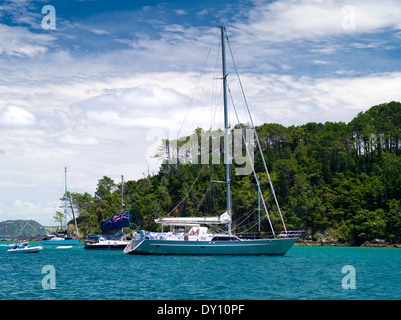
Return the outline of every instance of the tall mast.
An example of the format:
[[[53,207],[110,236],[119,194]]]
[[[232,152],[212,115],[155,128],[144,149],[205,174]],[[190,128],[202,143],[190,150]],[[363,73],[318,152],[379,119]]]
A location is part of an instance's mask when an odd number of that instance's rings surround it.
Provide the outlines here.
[[[220,26],[221,30],[222,56],[223,87],[224,107],[224,116],[225,138],[224,140],[225,144],[224,151],[224,155],[226,167],[226,180],[227,206],[227,211],[230,217],[230,222],[228,225],[228,232],[231,236],[231,222],[232,218],[231,205],[230,177],[229,166],[230,153],[229,146],[229,137],[228,133],[229,127],[228,119],[227,96],[227,77],[226,68],[225,45],[225,38],[224,40],[225,27],[222,25]]]
[[[67,236],[67,229],[68,231],[67,225],[68,221],[67,208],[67,169],[65,166],[65,216],[66,220],[65,223],[66,227],[66,231],[65,236]]]
[[[124,211],[123,195],[124,193],[124,179],[122,174],[121,176],[121,213],[125,212]],[[121,234],[122,232],[121,240],[123,240],[123,228],[121,228]]]

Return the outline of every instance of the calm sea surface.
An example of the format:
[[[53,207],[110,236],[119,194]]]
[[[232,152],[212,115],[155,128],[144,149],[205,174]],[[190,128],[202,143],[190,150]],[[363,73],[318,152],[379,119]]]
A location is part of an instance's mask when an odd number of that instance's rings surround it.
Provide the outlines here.
[[[160,299],[179,300],[199,299],[203,300],[248,299],[256,300],[293,299],[401,299],[401,248],[311,247],[293,247],[284,257],[252,256],[142,256],[125,255],[122,251],[88,251],[83,249],[81,243],[77,248],[61,250],[46,247],[38,254],[18,254],[6,253],[8,242],[0,242],[0,300],[17,299],[21,300],[34,299],[44,300],[49,299],[61,300],[104,299],[119,300],[123,299],[148,300]],[[355,289],[344,289],[342,283],[355,284]],[[355,271],[354,278],[349,268],[342,273],[343,266],[351,266]],[[54,274],[55,283],[49,280]]]

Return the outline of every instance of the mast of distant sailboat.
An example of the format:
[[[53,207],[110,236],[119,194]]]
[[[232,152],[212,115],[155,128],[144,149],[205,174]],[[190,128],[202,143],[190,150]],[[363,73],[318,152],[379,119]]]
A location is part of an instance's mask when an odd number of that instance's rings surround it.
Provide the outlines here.
[[[125,212],[124,211],[124,204],[123,200],[124,190],[124,178],[122,174],[121,177],[121,213]],[[122,236],[121,235],[121,239],[122,241],[124,237],[123,232],[123,228],[121,228],[121,232]]]
[[[67,169],[65,166],[65,211],[64,209],[65,217],[65,222],[66,228],[65,233],[65,237],[67,237],[68,231],[68,222],[67,205]]]

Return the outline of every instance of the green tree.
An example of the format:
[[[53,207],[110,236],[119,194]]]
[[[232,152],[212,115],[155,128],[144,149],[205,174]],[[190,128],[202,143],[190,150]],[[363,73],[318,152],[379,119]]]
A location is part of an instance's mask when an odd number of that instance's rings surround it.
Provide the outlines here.
[[[97,189],[95,193],[95,197],[99,200],[103,200],[111,196],[111,193],[116,190],[116,185],[114,181],[110,178],[106,176],[102,176],[104,177],[98,181]]]
[[[65,218],[65,214],[59,211],[57,211],[55,215],[53,217],[54,221],[58,223],[60,223],[60,230],[61,230],[63,226],[63,222]]]
[[[400,208],[401,194],[401,103],[395,101],[374,106],[358,114],[347,124],[343,122],[308,123],[303,125],[286,127],[279,124],[263,124],[256,128],[263,152],[288,229],[304,229],[315,238],[330,234],[344,241],[359,243],[377,238],[382,238],[391,241],[401,241],[401,212]],[[211,181],[225,181],[225,167],[221,157],[220,164],[162,163],[157,174],[126,183],[126,187],[132,198],[142,228],[150,230],[158,227],[154,222],[155,218],[167,215],[215,215],[224,212],[226,206],[225,183],[211,183]],[[120,186],[105,175],[98,183],[95,195],[72,193],[72,206],[77,214],[80,227],[87,233],[100,232],[100,223],[120,210],[121,195]],[[254,175],[236,176],[234,166],[230,166],[233,209],[233,220],[240,224],[245,214],[249,213],[242,225],[249,224],[258,217],[254,211],[257,206],[257,191]],[[275,228],[282,229],[281,224],[261,157],[255,152],[255,170],[259,177],[267,207]],[[165,149],[172,160],[188,140],[198,138],[204,131],[198,127],[191,136],[178,140],[176,149]],[[219,140],[214,151],[209,145],[209,155],[222,149],[223,142]],[[188,158],[193,162],[199,156],[196,152]],[[266,219],[261,224],[268,228]],[[237,232],[247,228],[237,228]]]
[[[355,241],[359,243],[377,238],[383,239],[385,237],[386,221],[386,217],[383,209],[378,209],[375,211],[370,211],[361,209],[363,210],[359,210],[353,218],[354,233]]]

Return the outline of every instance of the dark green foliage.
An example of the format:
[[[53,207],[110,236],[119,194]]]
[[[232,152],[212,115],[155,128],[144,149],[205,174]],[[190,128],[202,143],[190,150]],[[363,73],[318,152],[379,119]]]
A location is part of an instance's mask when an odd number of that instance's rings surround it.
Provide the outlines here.
[[[310,123],[300,126],[285,127],[278,124],[264,124],[256,128],[264,154],[288,229],[306,229],[309,236],[328,234],[340,240],[358,243],[377,238],[401,242],[401,102],[391,102],[375,106],[359,114],[348,124],[342,122]],[[126,185],[139,215],[141,227],[145,229],[157,228],[153,220],[161,216],[215,215],[225,212],[225,188],[223,183],[211,183],[210,180],[224,180],[224,165],[179,164],[162,164],[158,174],[135,181],[128,181]],[[95,196],[74,194],[74,205],[79,215],[79,227],[86,233],[100,232],[100,222],[119,212],[120,186],[104,176],[99,182]],[[232,167],[233,221],[238,225],[237,232],[245,230],[257,218],[257,190],[254,175],[236,176]],[[260,179],[275,228],[282,229],[274,203],[261,158],[255,152],[255,169]],[[262,222],[262,228],[269,230],[268,223],[265,218]],[[202,129],[197,129],[196,134],[200,133]]]

